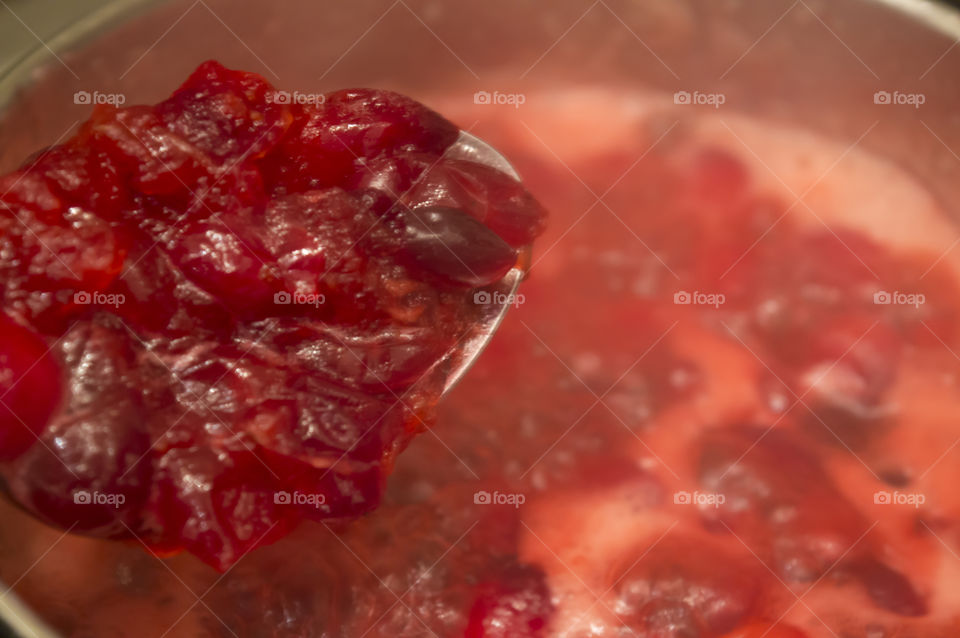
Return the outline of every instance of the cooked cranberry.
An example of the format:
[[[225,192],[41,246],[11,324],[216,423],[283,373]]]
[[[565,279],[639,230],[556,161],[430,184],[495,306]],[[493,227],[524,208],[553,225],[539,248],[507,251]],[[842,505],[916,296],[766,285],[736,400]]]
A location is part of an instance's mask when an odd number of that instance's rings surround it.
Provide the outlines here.
[[[655,636],[689,636],[694,637],[718,635],[736,626],[754,607],[761,592],[762,573],[752,564],[743,564],[744,557],[728,555],[709,538],[666,538],[627,571],[617,584],[612,608],[632,627]]]
[[[59,219],[45,222],[28,209],[18,209],[15,219],[3,217],[4,211],[0,211],[0,252],[5,258],[0,259],[0,271],[4,288],[4,301],[7,307],[32,322],[38,330],[58,333],[65,329],[72,317],[86,309],[85,304],[92,300],[92,295],[106,288],[118,275],[127,250],[128,240],[124,233],[93,213],[76,207],[71,207],[63,211]]]
[[[154,471],[156,484],[150,506],[151,512],[143,523],[159,525],[163,532],[162,536],[150,538],[164,549],[187,549],[219,569],[225,569],[258,545],[276,540],[288,531],[293,518],[282,514],[276,498],[281,491],[275,479],[254,450],[246,450],[240,443],[234,449],[215,450],[203,445],[170,449],[157,460]]]
[[[136,370],[135,354],[122,328],[85,320],[76,324],[58,343],[57,352],[68,374],[64,404],[52,418],[40,439],[17,463],[13,491],[20,500],[44,519],[67,528],[103,535],[126,534],[123,524],[136,526],[140,510],[150,490],[151,461],[148,457],[151,442],[144,424],[144,413],[139,397],[124,384]]]
[[[278,147],[263,157],[259,164],[268,191],[277,196],[344,185],[357,173],[354,163],[357,158],[346,150],[328,131],[328,124],[324,118],[324,112],[314,109],[300,110],[288,134],[284,137]]]
[[[464,638],[536,638],[545,634],[553,609],[545,576],[539,568],[523,565],[512,565],[505,568],[496,581],[481,583],[477,588],[477,596],[470,609]]]
[[[856,561],[848,568],[862,583],[871,599],[879,607],[900,615],[912,617],[921,616],[927,614],[927,604],[905,576],[876,559],[872,558],[865,558]]]
[[[149,435],[143,427],[143,411],[130,396],[106,394],[101,399],[110,407],[97,409],[89,408],[69,412],[51,425],[41,438],[42,444],[34,445],[18,463],[19,483],[15,484],[14,493],[22,502],[42,518],[65,528],[104,536],[127,535],[125,527],[136,525],[150,489],[151,460],[147,458],[150,450]]]
[[[203,333],[215,330],[225,329],[232,323],[232,319],[224,304],[188,279],[175,265],[170,255],[154,247],[142,246],[128,256],[126,268],[108,290],[108,294],[123,295],[114,299],[124,303],[118,303],[114,310],[129,325],[147,334],[181,335]]]
[[[733,426],[711,432],[704,438],[700,461],[700,478],[704,489],[725,496],[724,504],[704,510],[704,516],[717,519],[743,537],[762,558],[785,579],[792,581],[813,581],[858,541],[869,525],[839,491],[806,441],[792,432],[777,428],[767,431],[758,427]]]
[[[236,160],[242,158],[257,158],[276,146],[292,122],[293,116],[289,108],[265,79],[252,73],[227,69],[215,61],[207,61],[199,66],[177,91],[167,100],[156,106],[157,114],[173,132],[207,154],[219,160]]]
[[[413,148],[418,152],[438,155],[457,139],[459,132],[457,128],[438,114],[413,100],[392,92],[367,89],[353,89],[327,94],[321,105],[304,107],[301,121],[296,124],[289,135],[275,151],[264,158],[263,165],[268,184],[274,191],[286,193],[335,186],[344,186],[354,174],[364,180],[369,173],[365,165],[381,154]]]
[[[76,136],[31,158],[19,172],[0,178],[0,296],[4,312],[0,337],[0,460],[11,461],[0,469],[15,498],[42,519],[63,527],[110,538],[132,532],[161,554],[185,549],[223,570],[249,551],[286,534],[302,520],[349,520],[377,508],[395,457],[429,419],[442,389],[429,372],[477,318],[466,287],[494,282],[515,264],[515,251],[482,222],[454,210],[422,212],[429,224],[419,231],[403,214],[390,218],[389,211],[403,208],[393,190],[417,180],[424,167],[437,163],[459,133],[455,126],[417,102],[390,92],[359,90],[331,93],[322,105],[292,106],[262,78],[208,61],[159,106],[97,107]],[[543,210],[530,198],[521,207],[490,214],[523,218],[526,226]],[[495,170],[484,177],[491,184],[501,177]],[[446,242],[456,253],[437,251]]]
[[[265,211],[263,239],[268,251],[272,254],[286,291],[315,299],[317,303],[295,304],[286,310],[311,313],[315,317],[332,314],[344,320],[355,319],[357,310],[365,314],[372,302],[363,279],[370,257],[361,250],[362,239],[374,228],[375,219],[356,197],[338,188],[331,188],[279,197],[270,203]]]
[[[329,380],[342,382],[374,392],[399,391],[417,381],[422,372],[452,345],[451,340],[426,327],[415,326],[393,327],[363,335],[353,335],[335,326],[323,324],[304,326],[300,337],[283,339],[284,346],[296,352],[304,368],[321,373]],[[288,324],[282,323],[275,334],[283,334]]]
[[[48,185],[67,202],[98,213],[111,219],[118,219],[123,210],[131,208],[130,195],[124,186],[116,167],[105,152],[90,147],[73,144],[48,148],[24,164],[23,170],[43,179],[44,187],[34,186],[34,192],[42,192]]]
[[[516,252],[493,232],[476,219],[457,209],[444,207],[430,207],[417,209],[402,208],[394,213],[389,223],[396,225],[400,236],[397,247],[398,255],[406,263],[442,280],[468,286],[483,286],[501,279],[516,262]]]
[[[46,220],[54,219],[63,210],[64,204],[51,185],[28,169],[15,172],[0,178],[0,211],[4,211],[5,216],[10,213],[16,214],[21,207],[27,208],[40,218]]]
[[[321,108],[328,137],[323,141],[330,146],[330,152],[342,152],[346,150],[356,157],[374,157],[383,152],[411,145],[422,151],[433,153],[441,153],[456,140],[459,130],[439,114],[409,98],[390,91],[367,89],[347,89],[328,94]]]
[[[108,157],[118,174],[135,190],[147,195],[179,195],[188,199],[192,191],[199,188],[202,180],[210,177],[216,169],[211,160],[185,140],[169,131],[152,108],[148,106],[137,106],[121,109],[98,105],[89,121],[84,124],[76,142],[88,146]]]
[[[265,252],[256,245],[257,238],[251,236],[243,237],[237,233],[246,230],[241,226],[236,232],[223,220],[210,220],[186,224],[172,241],[172,248],[170,252],[185,275],[235,311],[268,309],[273,302],[273,295],[280,288],[272,282],[277,278],[272,276]]]
[[[4,315],[0,315],[0,459],[9,460],[18,456],[28,449],[47,425],[50,415],[56,410],[61,399],[61,373],[55,358],[48,351],[48,347],[38,335]]]
[[[351,191],[352,195],[357,198],[363,208],[369,211],[376,216],[380,216],[387,212],[392,206],[394,200],[383,191],[371,188],[359,188]]]
[[[359,170],[351,181],[351,187],[356,188],[374,189],[383,193],[393,200],[403,197],[426,171],[439,163],[443,163],[442,159],[427,153],[407,151],[402,151],[392,154],[386,154],[379,156],[368,162]],[[421,200],[420,204],[427,204]]]

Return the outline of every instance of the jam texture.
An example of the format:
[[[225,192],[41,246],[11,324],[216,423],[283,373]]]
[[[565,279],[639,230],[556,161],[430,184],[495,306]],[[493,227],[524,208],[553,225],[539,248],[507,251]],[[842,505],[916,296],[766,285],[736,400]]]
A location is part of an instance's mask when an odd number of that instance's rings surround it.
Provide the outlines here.
[[[218,569],[226,569],[251,549],[284,536],[301,520],[350,520],[377,507],[395,456],[428,423],[442,388],[427,371],[464,337],[479,315],[475,289],[498,282],[518,262],[518,252],[543,229],[545,212],[516,179],[488,167],[444,156],[460,133],[454,124],[413,99],[385,90],[353,89],[324,94],[306,104],[293,103],[258,75],[228,69],[212,61],[202,64],[170,98],[154,106],[97,106],[74,138],[38,153],[0,181],[0,460],[7,490],[19,504],[49,524],[95,536],[138,540],[159,554],[188,550]]]

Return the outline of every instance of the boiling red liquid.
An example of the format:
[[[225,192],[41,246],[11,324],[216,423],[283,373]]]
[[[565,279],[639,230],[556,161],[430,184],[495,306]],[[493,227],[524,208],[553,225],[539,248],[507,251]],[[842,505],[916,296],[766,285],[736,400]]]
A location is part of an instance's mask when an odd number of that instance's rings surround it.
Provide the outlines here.
[[[959,297],[946,217],[921,189],[894,168],[854,151],[797,204],[795,199],[845,151],[824,141],[727,117],[738,137],[718,134],[724,127],[620,94],[527,95],[527,111],[437,103],[453,119],[482,122],[473,131],[506,153],[552,216],[517,305],[478,364],[440,408],[438,425],[400,455],[380,509],[347,525],[306,524],[281,542],[251,552],[222,578],[183,554],[161,565],[134,547],[66,537],[16,588],[70,635],[112,635],[122,626],[174,627],[170,634],[314,636],[659,636],[707,638],[944,637],[956,635],[958,515],[956,441]],[[58,536],[11,512],[16,524],[4,528],[4,575],[25,570]],[[203,610],[184,586],[205,595]],[[589,137],[569,134],[591,125]]]

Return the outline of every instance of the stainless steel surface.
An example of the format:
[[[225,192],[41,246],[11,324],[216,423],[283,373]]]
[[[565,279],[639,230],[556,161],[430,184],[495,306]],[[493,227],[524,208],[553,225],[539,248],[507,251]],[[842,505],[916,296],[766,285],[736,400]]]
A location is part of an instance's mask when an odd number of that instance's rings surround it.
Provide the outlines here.
[[[461,380],[483,351],[504,319],[512,303],[524,274],[518,266],[509,271],[503,280],[488,290],[490,303],[482,304],[482,318],[472,331],[450,352],[433,366],[431,374],[444,374],[443,395],[447,393]],[[484,141],[462,130],[460,136],[455,144],[445,153],[450,158],[466,159],[489,165],[520,179],[519,174],[505,157]]]

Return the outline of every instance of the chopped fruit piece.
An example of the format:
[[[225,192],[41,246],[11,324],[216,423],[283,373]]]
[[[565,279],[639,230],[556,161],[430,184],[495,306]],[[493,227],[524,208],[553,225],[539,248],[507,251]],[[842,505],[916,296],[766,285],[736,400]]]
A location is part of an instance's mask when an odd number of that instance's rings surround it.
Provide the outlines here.
[[[167,196],[185,193],[199,188],[202,181],[210,178],[214,170],[212,161],[187,141],[168,130],[153,109],[148,106],[135,106],[122,109],[103,106],[97,108],[89,121],[85,123],[76,141],[78,145],[100,151],[116,168],[116,173],[135,190],[145,195]]]
[[[326,96],[321,109],[324,124],[323,133],[330,145],[326,150],[330,152],[343,152],[346,148],[355,158],[367,158],[408,146],[412,146],[423,152],[441,154],[455,141],[459,134],[459,129],[437,113],[409,98],[389,91],[366,89],[348,89],[334,92]]]
[[[12,495],[45,522],[101,537],[136,537],[161,554],[185,549],[223,571],[250,551],[284,536],[302,520],[350,520],[377,508],[396,455],[430,419],[443,385],[428,372],[480,318],[470,289],[498,281],[517,263],[517,248],[497,236],[499,228],[521,228],[512,238],[531,239],[542,230],[543,210],[518,181],[497,171],[470,166],[478,189],[488,193],[484,216],[471,217],[472,195],[441,208],[399,196],[456,141],[460,129],[423,105],[395,93],[367,89],[337,91],[310,105],[289,105],[264,78],[207,61],[170,98],[155,106],[97,107],[75,137],[32,158],[21,170],[0,179],[0,302],[4,311],[0,335],[0,469]]]
[[[293,121],[293,116],[283,100],[276,99],[277,93],[267,81],[252,73],[228,70],[212,60],[200,65],[176,92],[168,99],[155,107],[156,113],[173,135],[183,139],[218,161],[227,163],[221,168],[230,169],[230,161],[260,157],[278,144]]]
[[[432,154],[434,163],[459,135],[459,130],[440,115],[407,97],[387,91],[358,89],[339,91],[326,95],[320,105],[307,105],[295,116],[291,131],[263,161],[264,174],[272,191],[287,193],[341,185],[358,174],[366,179],[370,172],[384,166],[378,158],[401,150]],[[372,162],[371,171],[366,166]]]

